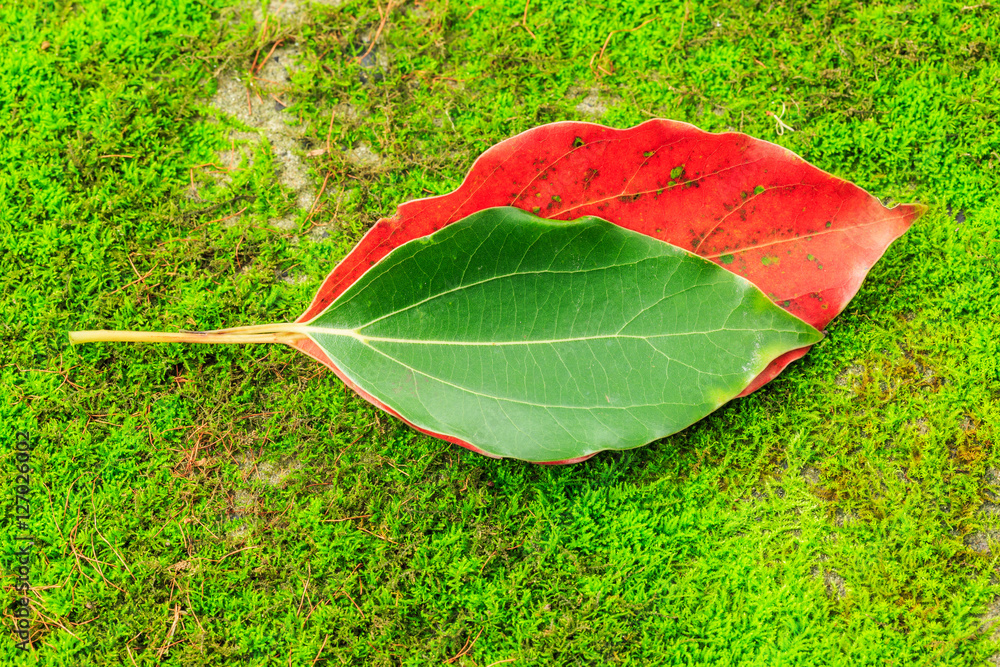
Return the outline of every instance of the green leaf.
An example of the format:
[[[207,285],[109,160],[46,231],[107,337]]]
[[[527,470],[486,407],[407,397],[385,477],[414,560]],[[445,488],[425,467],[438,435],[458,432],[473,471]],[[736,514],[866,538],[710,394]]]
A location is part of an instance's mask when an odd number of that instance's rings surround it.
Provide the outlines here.
[[[491,208],[397,248],[347,289],[322,313],[296,330],[308,335],[352,384],[420,429],[469,444],[489,454],[541,462],[570,459],[607,449],[629,449],[682,430],[737,395],[772,359],[789,350],[814,343],[823,337],[816,329],[778,307],[750,282],[686,251],[592,216],[569,222],[545,220],[515,208]]]

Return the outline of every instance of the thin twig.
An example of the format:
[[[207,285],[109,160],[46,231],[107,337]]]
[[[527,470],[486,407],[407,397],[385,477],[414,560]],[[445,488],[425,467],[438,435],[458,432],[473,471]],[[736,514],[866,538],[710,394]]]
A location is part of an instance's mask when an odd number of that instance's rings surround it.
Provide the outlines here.
[[[252,546],[247,546],[228,553],[219,559],[217,560],[208,559],[209,561],[217,564],[220,563],[229,557],[243,551],[252,549],[261,548],[262,545],[250,545]]]
[[[689,2],[685,1],[685,7],[684,14],[680,23],[679,33],[678,38],[673,48],[675,50],[680,47],[683,39],[684,29],[687,20],[689,16],[690,6]]]
[[[180,617],[181,610],[179,604],[174,605],[174,619],[171,627],[167,634],[163,645],[158,652],[157,657],[161,658],[168,648],[169,642],[176,630]]]
[[[482,634],[485,628],[481,628],[478,634],[470,641],[467,639],[465,643],[458,653],[445,661],[446,664],[450,664],[457,660],[461,657],[468,654],[471,650],[478,639]]]
[[[332,154],[331,143],[332,130],[334,121],[336,115],[336,111],[335,109],[331,112],[331,116],[328,128],[328,133],[326,139],[326,150],[327,154]]]
[[[193,609],[193,604],[191,603],[190,594],[185,592],[189,605],[188,610],[192,615],[204,635],[207,635],[207,632],[203,626],[195,613]]]
[[[284,42],[284,38],[283,38],[276,41],[269,52],[261,62],[256,66],[256,70],[253,70],[253,73],[260,72],[263,68],[274,52],[278,46]]]
[[[61,370],[57,371],[44,369],[22,369],[15,364],[15,367],[20,373],[35,372],[60,375],[63,379],[63,383],[56,389],[61,389],[63,385],[68,384],[77,389],[80,389],[80,385],[75,384],[68,379],[68,371]],[[74,365],[71,369],[76,367]]]
[[[92,484],[91,495],[91,503],[94,514],[93,516],[94,528],[101,540],[105,542],[116,556],[134,580],[136,579],[132,571],[124,560],[120,553],[107,539],[101,532],[98,527],[97,520],[97,513],[94,496],[94,487]]]
[[[537,39],[536,35],[533,32],[527,25],[527,16],[530,0],[526,0],[521,25],[531,36],[533,39]]]
[[[320,522],[327,522],[331,523],[340,522],[357,519],[363,519],[368,518],[372,516],[371,514],[367,514],[363,515],[359,515],[342,518],[337,519],[323,520]]]
[[[107,294],[109,297],[131,286],[144,281],[148,277],[158,268],[159,262],[158,259],[155,265],[147,272],[136,279],[126,284]]]
[[[73,637],[79,641],[80,637],[74,633],[67,627],[60,622],[57,618],[48,616],[41,611],[41,604],[34,606],[34,611],[42,618],[60,627]],[[36,597],[41,601],[41,597],[35,593]],[[70,623],[75,627],[80,624]]]
[[[370,531],[359,525],[357,528],[362,531],[379,539],[398,545],[399,543],[389,538]]]
[[[265,41],[268,29],[268,23],[270,16],[269,14],[265,16],[260,35],[261,44],[265,43]],[[256,71],[261,46],[257,48],[252,66],[250,70],[251,74]]]
[[[383,15],[381,8],[377,3],[377,8],[381,16],[381,20],[375,34],[371,40],[367,49],[361,56],[356,59],[357,64],[358,63],[362,62],[370,53],[374,47],[384,28],[392,8],[393,0],[388,0],[387,6]]]
[[[321,654],[327,643],[330,635],[326,635],[323,642],[311,664],[314,666],[319,659]]]
[[[303,590],[299,605],[296,614],[297,617],[301,612],[302,606],[304,603],[307,593],[308,586],[311,575],[311,567],[307,562],[307,576],[303,584]]]
[[[228,215],[223,217],[208,221],[198,226],[200,227],[219,222],[222,222],[238,216],[247,210],[248,206],[247,206],[234,213]]]
[[[327,172],[320,190],[315,199],[312,206],[303,223],[304,226],[312,217],[316,211],[320,199],[324,193],[331,175],[331,172]]]
[[[660,17],[654,17],[631,29],[624,29],[612,30],[607,37],[599,52],[594,54],[590,60],[589,66],[592,71],[594,70],[594,61],[597,60],[597,68],[606,75],[611,75],[615,72],[612,64],[610,72],[602,67],[601,61],[613,35],[620,33],[629,33],[638,30],[652,22],[656,21]]]

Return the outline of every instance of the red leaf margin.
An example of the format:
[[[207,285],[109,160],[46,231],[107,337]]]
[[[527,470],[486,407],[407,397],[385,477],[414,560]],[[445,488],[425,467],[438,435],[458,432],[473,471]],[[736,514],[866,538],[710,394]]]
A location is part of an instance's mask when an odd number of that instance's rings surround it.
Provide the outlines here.
[[[889,209],[859,187],[811,165],[786,148],[740,133],[709,133],[682,122],[654,118],[628,130],[570,121],[538,126],[492,146],[476,160],[460,187],[448,194],[405,202],[392,217],[380,219],[326,278],[307,310],[295,321],[310,322],[372,266],[398,246],[434,232],[477,211],[494,206],[514,206],[550,219],[573,219],[590,214],[694,252],[755,283],[777,304],[821,330],[846,307],[872,266],[927,208],[920,204],[901,204]],[[350,387],[374,405],[409,423],[405,418],[357,386],[308,338],[292,345],[330,368]],[[806,347],[788,352],[771,362],[739,396],[746,396],[764,385],[810,349]],[[491,457],[471,444],[409,424],[418,430]],[[572,463],[588,459],[589,455],[552,464]]]

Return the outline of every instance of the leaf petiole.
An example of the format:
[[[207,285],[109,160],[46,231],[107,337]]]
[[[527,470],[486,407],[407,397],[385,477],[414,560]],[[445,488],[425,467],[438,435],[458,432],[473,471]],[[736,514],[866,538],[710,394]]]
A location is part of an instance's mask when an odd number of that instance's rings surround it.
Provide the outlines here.
[[[70,344],[98,342],[182,343],[206,343],[229,344],[252,343],[279,343],[292,344],[306,336],[306,326],[294,323],[281,324],[255,325],[207,331],[183,332],[155,332],[102,330],[74,331],[69,333]]]

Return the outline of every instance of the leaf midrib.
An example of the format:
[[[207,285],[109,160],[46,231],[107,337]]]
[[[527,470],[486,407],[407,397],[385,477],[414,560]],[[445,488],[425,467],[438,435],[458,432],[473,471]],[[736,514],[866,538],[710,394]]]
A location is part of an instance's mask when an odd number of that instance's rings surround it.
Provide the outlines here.
[[[291,330],[308,335],[332,335],[353,338],[364,344],[376,342],[420,345],[488,346],[541,345],[607,339],[632,339],[646,341],[652,339],[683,336],[705,335],[725,331],[793,333],[799,333],[795,330],[769,328],[765,329],[723,328],[710,330],[655,334],[646,336],[616,333],[556,339],[532,339],[520,341],[475,341],[408,339],[385,337],[365,336],[357,329],[340,329],[306,326],[298,326]]]

